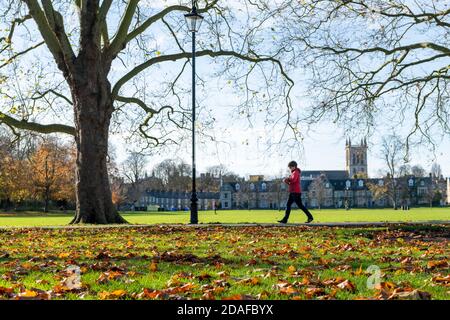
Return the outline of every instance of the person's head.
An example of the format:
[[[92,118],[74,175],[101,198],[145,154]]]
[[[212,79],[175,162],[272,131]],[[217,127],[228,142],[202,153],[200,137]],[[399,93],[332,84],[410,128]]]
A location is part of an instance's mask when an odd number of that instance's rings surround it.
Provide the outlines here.
[[[297,162],[295,161],[290,161],[288,164],[288,166],[291,171],[296,169],[297,167]]]

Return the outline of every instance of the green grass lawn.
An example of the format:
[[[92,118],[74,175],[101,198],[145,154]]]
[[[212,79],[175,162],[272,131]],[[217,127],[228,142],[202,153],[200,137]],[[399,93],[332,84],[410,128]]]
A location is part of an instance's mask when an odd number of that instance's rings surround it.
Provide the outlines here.
[[[407,211],[388,209],[352,209],[348,211],[341,209],[310,210],[315,218],[315,222],[360,222],[367,221],[371,222],[378,221],[431,221],[442,220],[446,221],[450,220],[450,207],[443,208],[413,208]],[[199,223],[273,223],[282,218],[284,211],[272,210],[218,210],[216,215],[213,211],[199,211]],[[0,226],[31,226],[64,225],[68,224],[72,218],[72,214],[52,213],[46,215],[36,212],[30,212],[28,213],[0,213]],[[132,224],[189,223],[189,212],[136,212],[134,213],[124,213],[123,216]],[[306,218],[302,212],[296,209],[291,212],[290,222],[295,223],[305,222]]]
[[[448,240],[450,235],[448,226],[405,226],[379,228],[279,227],[234,227],[212,226],[193,228],[181,226],[161,226],[114,228],[83,228],[41,229],[11,228],[0,230],[0,299],[235,299],[380,299],[415,298],[450,299],[449,250]],[[82,274],[77,287],[71,287],[67,270],[68,266],[77,266]],[[380,273],[377,278],[376,267]]]

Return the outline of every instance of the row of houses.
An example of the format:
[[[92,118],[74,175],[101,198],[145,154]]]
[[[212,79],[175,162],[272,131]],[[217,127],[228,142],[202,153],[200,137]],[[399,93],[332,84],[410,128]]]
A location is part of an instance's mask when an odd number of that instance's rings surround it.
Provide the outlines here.
[[[411,206],[431,205],[445,205],[450,203],[450,180],[442,178],[409,176],[396,179],[381,179],[357,178],[367,176],[368,170],[368,159],[367,155],[368,147],[366,139],[361,139],[360,144],[355,144],[347,138],[345,146],[346,170],[302,171],[301,175],[302,201],[311,208],[322,207],[334,208],[351,207],[359,207],[364,208],[393,206],[393,198],[398,206],[405,205]],[[199,209],[211,209],[215,208],[232,209],[284,209],[287,197],[287,185],[283,183],[281,179],[273,179],[267,180],[261,175],[251,175],[248,180],[240,179],[233,182],[221,182],[219,192],[198,192]],[[190,205],[191,192],[165,192],[157,190],[147,190],[138,202],[140,206],[156,205],[166,209],[187,210]],[[386,183],[389,187],[390,193],[383,196],[375,190],[384,188]],[[394,197],[392,190],[396,189]],[[395,182],[395,188],[391,187]]]
[[[191,202],[191,193],[189,192],[168,191],[154,190],[147,190],[138,202],[137,206],[142,207],[157,206],[165,210],[189,210]],[[209,210],[217,208],[219,207],[220,192],[198,192],[197,194],[199,210]]]
[[[375,197],[368,185],[383,187],[387,183],[385,179],[377,179],[349,178],[346,171],[303,171],[301,180],[302,194],[302,200],[308,207],[315,208],[319,207],[328,208],[359,207],[359,208],[388,207],[394,205],[389,197]],[[280,179],[265,180],[263,176],[250,176],[249,180],[222,183],[220,192],[198,192],[199,204],[199,210],[208,210],[216,208],[227,209],[284,209],[287,197],[287,185]],[[433,205],[445,205],[450,203],[450,180],[411,176],[393,180],[397,185],[397,205],[420,206],[429,205],[431,200]],[[147,190],[140,199],[139,206],[157,205],[168,210],[189,210],[191,192]],[[314,183],[319,177],[323,180],[321,184]]]
[[[387,196],[375,197],[368,185],[383,187],[388,182],[384,179],[353,179],[349,178],[341,179],[329,179],[336,176],[335,171],[328,175],[324,172],[320,173],[323,178],[320,184],[314,182],[318,177],[318,172],[303,172],[301,181],[302,201],[310,208],[324,207],[329,208],[358,207],[362,208],[381,207],[388,207],[393,205],[392,199]],[[221,207],[226,209],[245,208],[278,209],[285,207],[287,186],[279,180],[266,181],[262,180],[223,184],[220,196]],[[411,177],[393,180],[397,185],[397,205],[420,206],[429,205],[431,200],[433,205],[445,205],[449,203],[450,185],[450,180],[440,179],[433,181],[431,177]]]

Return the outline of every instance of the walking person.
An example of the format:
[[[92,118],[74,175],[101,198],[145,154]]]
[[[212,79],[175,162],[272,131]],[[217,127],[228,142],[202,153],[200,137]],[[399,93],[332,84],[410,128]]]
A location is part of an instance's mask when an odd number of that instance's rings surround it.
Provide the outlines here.
[[[306,224],[313,221],[313,217],[306,207],[303,204],[301,198],[301,171],[298,167],[297,163],[295,161],[291,161],[288,165],[291,172],[291,174],[288,178],[284,179],[284,183],[289,184],[289,197],[287,202],[285,215],[283,219],[277,222],[283,223],[287,223],[289,218],[290,213],[292,204],[295,202],[299,208],[306,214],[307,218]]]

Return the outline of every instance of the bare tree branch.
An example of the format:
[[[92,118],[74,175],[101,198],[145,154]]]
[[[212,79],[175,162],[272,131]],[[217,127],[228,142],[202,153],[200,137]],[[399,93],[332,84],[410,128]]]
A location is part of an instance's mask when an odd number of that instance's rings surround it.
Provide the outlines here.
[[[281,73],[286,80],[292,85],[294,84],[294,81],[288,76],[283,67],[280,61],[273,57],[261,57],[254,55],[247,55],[232,51],[221,50],[221,51],[206,50],[202,50],[196,53],[197,57],[207,56],[214,57],[234,57],[244,61],[252,62],[256,63],[267,62],[271,62],[277,65]],[[120,90],[123,85],[135,76],[149,67],[155,64],[168,61],[176,61],[181,59],[190,58],[192,55],[192,53],[186,52],[181,53],[165,55],[152,58],[145,62],[139,65],[134,68],[128,73],[117,81],[112,90],[113,96],[116,97]]]
[[[18,120],[10,116],[0,112],[0,124],[2,123],[15,128],[19,129],[28,130],[36,132],[45,134],[56,133],[63,133],[71,135],[75,135],[75,128],[66,125],[58,124],[48,124],[46,125],[33,122],[29,122],[25,120]]]

